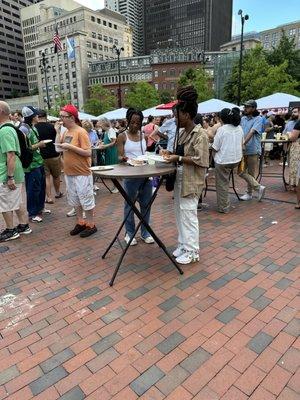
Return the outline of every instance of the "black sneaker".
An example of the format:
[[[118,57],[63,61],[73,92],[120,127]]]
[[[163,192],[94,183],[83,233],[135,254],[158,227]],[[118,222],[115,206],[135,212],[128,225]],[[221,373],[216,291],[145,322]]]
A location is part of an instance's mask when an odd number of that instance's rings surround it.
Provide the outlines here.
[[[95,225],[92,228],[88,226],[86,226],[84,230],[80,233],[80,237],[84,238],[89,236],[97,232],[97,229]]]
[[[27,235],[28,234],[32,233],[32,231],[29,225],[30,224],[20,224],[14,229],[16,229],[18,233],[22,235],[23,234]]]
[[[86,225],[84,225],[76,224],[74,228],[70,231],[70,235],[73,236],[74,236],[80,233],[86,229]]]
[[[17,228],[12,228],[14,229],[5,229],[5,230],[1,232],[0,237],[0,242],[8,241],[16,239],[20,237],[20,235],[16,229]]]

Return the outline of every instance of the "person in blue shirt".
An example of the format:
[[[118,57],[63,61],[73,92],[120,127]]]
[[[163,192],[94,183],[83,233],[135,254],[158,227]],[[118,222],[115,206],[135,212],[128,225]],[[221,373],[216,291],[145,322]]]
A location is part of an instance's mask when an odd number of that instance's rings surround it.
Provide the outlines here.
[[[245,201],[253,199],[253,191],[258,191],[258,201],[261,201],[265,194],[266,187],[260,184],[256,179],[259,162],[259,157],[261,153],[261,136],[263,128],[262,123],[262,118],[257,110],[257,103],[253,100],[249,100],[244,103],[244,115],[241,119],[241,125],[244,135],[244,143],[245,147],[244,154],[244,160],[245,166],[243,171],[240,175],[247,183],[247,192],[242,196],[240,198]]]

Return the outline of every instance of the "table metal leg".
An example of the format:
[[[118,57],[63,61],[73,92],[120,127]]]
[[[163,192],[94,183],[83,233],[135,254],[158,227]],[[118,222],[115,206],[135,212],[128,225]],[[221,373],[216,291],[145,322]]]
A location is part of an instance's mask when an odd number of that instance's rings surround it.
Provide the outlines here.
[[[122,185],[117,181],[114,182],[123,197],[127,202],[130,206],[135,215],[138,217],[139,221],[132,239],[136,233],[141,225],[141,224],[145,224],[144,225],[155,241],[158,245],[165,253],[175,267],[176,267],[180,274],[184,274],[182,270],[175,261],[172,257],[167,250],[165,245],[163,243],[154,232],[148,223],[145,221],[144,216],[138,209],[135,205],[135,201],[132,201],[128,196]],[[110,286],[112,286],[116,277],[120,267],[123,259],[126,253],[131,242],[131,239],[130,241],[122,252],[120,258],[116,267],[113,275],[109,283]],[[162,178],[161,177],[159,184],[151,198],[147,206],[146,214],[155,199],[162,182]]]
[[[129,217],[130,211],[129,211],[125,217],[116,234],[111,242],[105,251],[102,256],[102,259],[104,259],[115,242],[117,240],[120,233],[128,217]],[[136,196],[134,200],[134,204],[137,201],[139,194],[140,191],[143,190],[144,187],[147,181],[148,180],[145,180],[137,192]],[[112,179],[114,186],[118,188],[118,185],[122,186],[121,185],[117,179]],[[129,240],[128,247],[129,247],[132,240],[133,240],[134,236]]]

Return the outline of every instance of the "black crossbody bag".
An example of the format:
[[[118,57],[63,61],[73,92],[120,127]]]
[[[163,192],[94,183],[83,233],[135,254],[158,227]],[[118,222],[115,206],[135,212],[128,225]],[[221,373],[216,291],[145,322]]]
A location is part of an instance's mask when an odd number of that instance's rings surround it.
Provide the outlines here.
[[[174,190],[175,183],[176,179],[177,168],[176,169],[173,173],[172,173],[166,176],[165,187],[168,192],[170,192]],[[179,129],[177,126],[175,137],[173,148],[173,154],[176,154],[177,152],[179,136]],[[176,163],[175,161],[175,166],[177,167],[177,161]]]

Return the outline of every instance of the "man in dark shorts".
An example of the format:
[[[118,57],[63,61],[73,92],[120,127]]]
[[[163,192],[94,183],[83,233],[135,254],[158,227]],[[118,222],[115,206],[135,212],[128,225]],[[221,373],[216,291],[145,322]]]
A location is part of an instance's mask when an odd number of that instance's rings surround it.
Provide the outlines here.
[[[61,170],[61,162],[59,153],[56,152],[54,144],[56,141],[56,131],[54,127],[51,123],[47,122],[47,115],[44,110],[40,110],[38,115],[39,121],[35,126],[39,134],[39,140],[52,140],[52,142],[46,144],[46,147],[41,149],[41,154],[44,160],[44,166],[46,178],[46,203],[50,204],[54,203],[51,194],[51,177],[52,175],[54,188],[56,193],[54,198],[59,198],[63,196],[60,190]]]

